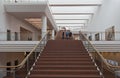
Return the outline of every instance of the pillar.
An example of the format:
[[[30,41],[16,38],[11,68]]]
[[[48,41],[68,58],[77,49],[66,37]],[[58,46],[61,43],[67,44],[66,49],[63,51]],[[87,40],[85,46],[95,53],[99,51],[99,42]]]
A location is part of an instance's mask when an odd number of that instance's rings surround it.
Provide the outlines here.
[[[55,32],[53,28],[52,33],[52,38],[54,41],[55,36]]]
[[[42,30],[41,28],[42,37],[42,39],[47,32],[47,17],[46,16],[42,16]]]

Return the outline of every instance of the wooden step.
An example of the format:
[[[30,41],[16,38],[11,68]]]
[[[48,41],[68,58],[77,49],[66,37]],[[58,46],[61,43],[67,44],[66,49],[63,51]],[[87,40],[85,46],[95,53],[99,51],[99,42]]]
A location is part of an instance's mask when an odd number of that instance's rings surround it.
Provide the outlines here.
[[[77,61],[78,62],[74,61],[76,62],[72,61],[68,62],[70,61],[65,62],[67,61],[55,61],[57,62],[51,61],[39,61],[41,62],[37,62],[36,65],[87,65],[85,64],[90,65],[94,65],[94,63],[92,62],[79,62]]]
[[[97,75],[33,75],[29,76],[29,78],[103,78],[101,76]]]
[[[67,57],[61,58],[58,57],[54,58],[45,58],[41,57],[43,58],[39,57],[41,58],[37,60],[40,61],[38,60],[45,61],[70,61],[68,60],[73,61],[91,61],[91,59],[89,58],[80,58],[82,57],[74,58],[65,58]]]
[[[74,55],[70,56],[69,55],[67,56],[40,56],[42,59],[42,57],[46,58],[44,57],[49,58],[57,58],[55,57],[63,58],[67,57],[68,58],[80,58],[78,57],[85,58],[90,58],[90,56],[86,56],[82,55],[83,56],[76,55],[78,56],[72,56]]]
[[[80,52],[85,52],[89,53],[86,51],[80,51],[82,50],[77,51],[65,50],[58,51],[60,50],[56,51],[52,50],[47,51],[45,50],[42,52],[68,52],[66,53],[73,52],[73,53]]]
[[[70,54],[66,55],[62,54],[42,54],[42,57],[89,57],[89,55],[77,54]]]
[[[51,52],[47,51],[49,52],[44,53],[46,52],[40,54],[45,55],[89,55],[89,54],[85,52],[86,53],[80,52],[76,52],[78,53],[72,52],[67,53],[65,52]]]
[[[80,75],[87,74],[87,75],[91,74],[95,75],[93,74],[99,75],[99,72],[96,70],[64,70],[66,69],[60,70],[52,70],[54,69],[50,70],[46,69],[47,70],[34,70],[30,73],[32,74],[36,74],[47,75],[69,75],[71,72],[71,75]]]
[[[54,70],[52,69],[57,70],[66,70],[64,69],[69,70],[96,70],[98,68],[93,65],[37,65],[33,68],[36,69],[41,69],[39,70],[45,69]]]

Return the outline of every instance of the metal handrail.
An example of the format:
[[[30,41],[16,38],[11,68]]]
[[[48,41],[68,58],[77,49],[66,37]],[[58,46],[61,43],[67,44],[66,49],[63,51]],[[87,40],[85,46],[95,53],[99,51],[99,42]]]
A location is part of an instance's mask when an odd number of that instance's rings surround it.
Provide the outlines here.
[[[44,36],[39,42],[39,43],[35,45],[35,46],[30,52],[24,59],[21,63],[15,66],[0,66],[0,68],[19,68],[23,67],[23,66],[27,60],[31,55],[38,46],[46,36],[49,32],[47,32]]]
[[[116,68],[120,69],[120,66],[114,66],[108,63],[107,62],[105,59],[96,48],[95,48],[93,44],[91,44],[91,43],[87,38],[82,32],[80,32],[83,36],[88,42],[96,52],[100,57],[106,66],[110,69],[111,68],[115,68],[116,70]]]

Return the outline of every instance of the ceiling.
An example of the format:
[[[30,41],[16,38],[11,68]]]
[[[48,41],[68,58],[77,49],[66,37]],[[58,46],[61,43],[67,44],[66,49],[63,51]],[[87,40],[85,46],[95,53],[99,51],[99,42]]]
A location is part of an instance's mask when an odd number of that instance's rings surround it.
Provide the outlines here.
[[[38,12],[8,12],[9,14],[14,16],[24,21],[25,22],[26,22],[38,29],[41,30],[42,26],[42,20],[41,19],[43,14],[44,16],[44,13]],[[48,19],[47,24],[48,28],[47,26],[48,29],[53,29],[51,22],[50,22],[48,18],[47,21]]]
[[[102,5],[102,0],[48,0],[49,2],[49,4],[51,8],[52,14],[56,23],[58,27],[59,28],[66,27],[68,29],[72,30],[76,30],[81,31],[79,30],[84,30],[84,28],[85,28],[87,24],[94,15],[98,7]]]
[[[53,17],[56,23],[58,28],[61,28],[66,27],[66,29],[69,29],[75,31],[73,30],[77,31],[84,30],[88,23],[94,15],[98,8],[98,7],[102,5],[102,1],[104,0],[47,0],[49,4]],[[11,13],[17,17],[18,16],[20,18],[25,20],[34,26],[39,29],[41,29],[41,23],[42,23],[41,19],[42,13],[36,12],[38,13],[33,12],[29,13],[25,12],[27,13],[19,12],[18,12]],[[20,2],[25,1],[23,2],[27,1],[29,2],[33,1],[37,2],[36,1],[40,2],[38,1],[45,1],[43,0],[16,0],[17,2],[20,1]],[[48,21],[48,26],[51,26],[52,26],[49,20]],[[9,0],[12,1],[16,1],[14,0]],[[51,28],[53,27],[49,27]],[[34,17],[31,17],[32,16]]]

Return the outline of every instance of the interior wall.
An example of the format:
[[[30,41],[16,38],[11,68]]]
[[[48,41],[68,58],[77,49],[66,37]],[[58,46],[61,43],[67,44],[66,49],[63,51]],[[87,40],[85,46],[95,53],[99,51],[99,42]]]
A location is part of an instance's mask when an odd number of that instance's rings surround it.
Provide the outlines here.
[[[0,65],[4,65],[2,66],[6,65],[7,62],[11,62],[12,64],[13,65],[14,65],[14,61],[18,59],[20,64],[20,61],[21,63],[24,58],[24,52],[4,52],[2,53],[1,51],[0,55],[0,59],[3,59],[0,61]]]
[[[110,27],[115,26],[115,31],[119,31],[120,29],[120,20],[119,22],[120,18],[120,12],[119,7],[120,9],[120,3],[119,5],[120,1],[120,0],[103,0],[103,2],[102,6],[100,6],[95,14],[92,18],[88,25],[87,30],[92,31],[98,32],[99,31],[103,31],[104,33],[105,29],[106,29]],[[116,34],[116,35],[117,40],[119,35],[120,37],[120,34]]]
[[[6,14],[7,18],[6,20],[10,20],[6,23],[10,25],[5,26],[7,27],[5,28],[11,30],[12,34],[14,32],[18,32],[19,34],[19,41],[20,39],[20,29],[21,27],[28,30],[29,31],[33,33],[33,35],[32,39],[34,40],[38,40],[38,36],[40,33],[40,31],[36,29],[36,28],[31,25],[29,25],[21,21],[13,16],[12,16],[8,14],[7,15]],[[13,34],[12,36],[12,40],[14,40]]]
[[[11,65],[14,66],[14,61],[17,60],[18,60],[20,64],[24,58],[24,53],[22,52],[10,52],[12,53],[2,52],[4,53],[0,53],[0,60],[1,58],[0,62],[0,66],[6,66],[7,61],[8,62],[11,62]],[[4,78],[2,77],[6,76],[5,72],[1,71],[0,72],[0,78]],[[5,69],[0,69],[1,70],[7,70]]]
[[[33,35],[31,34],[34,34],[30,31],[21,27],[20,28],[20,40],[23,41],[31,41],[33,37]]]
[[[11,15],[5,12],[3,3],[4,1],[5,0],[0,0],[0,33],[1,37],[0,35],[0,40],[7,40],[7,36],[6,35],[7,30],[11,30],[11,40],[15,40],[15,34],[13,33],[18,32],[18,40],[20,40],[20,27],[22,27],[32,32],[33,32],[33,40],[38,40],[38,35],[40,35],[40,31],[31,25],[26,23]]]
[[[5,18],[4,7],[2,4],[3,4],[3,0],[0,0],[0,40],[5,40],[6,38],[4,31],[5,31],[5,27],[6,25],[5,24],[5,20],[4,22]]]

